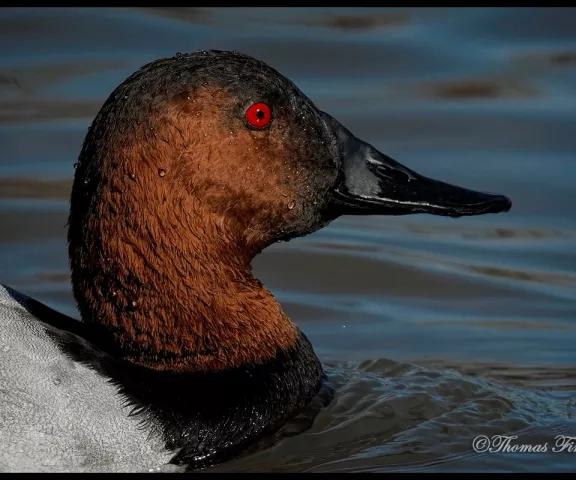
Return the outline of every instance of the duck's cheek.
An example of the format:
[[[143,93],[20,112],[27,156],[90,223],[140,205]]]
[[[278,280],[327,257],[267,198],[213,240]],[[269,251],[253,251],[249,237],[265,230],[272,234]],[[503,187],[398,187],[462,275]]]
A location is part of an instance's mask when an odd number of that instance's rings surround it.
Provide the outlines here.
[[[285,220],[293,236],[304,236],[320,229],[337,218],[334,210],[330,208],[330,194],[337,182],[338,176],[338,170],[331,158],[316,156],[313,168],[300,170],[298,180],[292,182],[292,189],[286,198],[287,202],[281,207],[287,209]]]
[[[337,216],[332,215],[327,199],[318,197],[312,198],[301,198],[300,201],[288,203],[285,208],[289,209],[283,216],[281,226],[274,231],[274,241],[287,241],[292,238],[301,237],[312,233],[324,227],[334,220]]]

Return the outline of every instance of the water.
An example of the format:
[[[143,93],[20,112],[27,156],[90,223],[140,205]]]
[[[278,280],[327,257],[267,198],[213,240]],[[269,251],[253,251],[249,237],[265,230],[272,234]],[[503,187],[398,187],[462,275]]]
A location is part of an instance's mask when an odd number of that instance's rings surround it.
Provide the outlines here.
[[[0,280],[70,315],[78,317],[70,290],[65,240],[68,199],[74,166],[87,126],[110,91],[139,66],[156,58],[204,48],[235,49],[261,58],[295,81],[317,104],[378,149],[423,174],[476,189],[508,194],[514,202],[511,213],[453,220],[433,216],[343,218],[311,236],[271,247],[255,261],[255,271],[312,341],[337,388],[337,396],[307,433],[286,439],[273,448],[215,467],[214,471],[556,471],[575,471],[576,453],[552,451],[558,435],[576,435],[576,323],[576,215],[576,120],[576,9],[558,8],[262,9],[54,9],[0,9],[0,191]],[[547,452],[475,452],[472,441],[479,435],[517,436],[510,445],[546,446]]]

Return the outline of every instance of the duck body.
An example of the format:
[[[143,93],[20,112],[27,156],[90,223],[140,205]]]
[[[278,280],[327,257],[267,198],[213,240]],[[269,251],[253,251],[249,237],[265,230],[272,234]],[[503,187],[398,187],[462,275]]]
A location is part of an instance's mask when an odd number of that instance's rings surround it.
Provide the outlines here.
[[[0,285],[0,434],[3,442],[0,451],[0,472],[101,471],[144,471],[169,462],[171,455],[158,435],[152,435],[140,427],[138,419],[130,416],[130,410],[109,377],[91,366],[65,354],[65,345],[76,345],[79,350],[98,355],[90,346],[75,335],[53,327],[31,313],[30,299]],[[107,357],[101,354],[102,361]]]
[[[175,471],[203,468],[235,456],[249,447],[254,440],[273,433],[296,411],[302,410],[324,386],[324,395],[329,399],[330,391],[318,359],[304,333],[292,351],[278,351],[277,357],[263,365],[241,367],[216,373],[182,373],[160,372],[117,360],[82,338],[82,324],[56,312],[8,287],[0,286],[0,387],[2,408],[0,431],[5,446],[0,453],[0,470],[9,471],[8,466],[17,465],[19,471],[125,472],[162,470]]]
[[[67,317],[7,286],[0,289],[0,471],[145,471],[158,468],[189,471],[220,463],[276,441],[289,420],[330,400],[332,390],[308,339],[283,311],[273,295],[252,273],[251,260],[269,245],[312,233],[342,215],[398,215],[425,213],[455,217],[507,211],[512,205],[508,198],[451,185],[419,175],[359,139],[328,114],[319,110],[292,82],[261,61],[237,52],[202,51],[153,61],[132,74],[109,95],[88,131],[75,169],[68,226],[68,243],[72,288],[82,321]]]

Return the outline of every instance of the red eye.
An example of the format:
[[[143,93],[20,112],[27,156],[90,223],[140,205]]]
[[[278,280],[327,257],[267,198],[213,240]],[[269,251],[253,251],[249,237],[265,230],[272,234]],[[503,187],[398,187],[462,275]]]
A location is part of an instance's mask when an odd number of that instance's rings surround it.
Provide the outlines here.
[[[264,103],[257,103],[252,105],[247,109],[246,114],[246,119],[248,123],[252,126],[256,128],[263,128],[267,126],[270,122],[272,118],[271,111],[270,107]]]

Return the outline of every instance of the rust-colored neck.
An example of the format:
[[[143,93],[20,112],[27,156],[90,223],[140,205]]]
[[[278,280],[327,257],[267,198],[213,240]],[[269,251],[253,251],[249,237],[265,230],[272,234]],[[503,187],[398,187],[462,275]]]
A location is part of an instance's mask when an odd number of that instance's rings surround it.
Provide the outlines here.
[[[93,231],[85,236],[86,243],[79,247],[81,260],[73,271],[74,288],[84,321],[95,327],[99,337],[120,356],[130,361],[156,369],[182,371],[215,370],[263,361],[272,358],[279,349],[293,346],[297,336],[297,328],[284,314],[275,298],[251,273],[250,258],[242,256],[226,229],[210,215],[191,205],[178,205],[164,203],[161,211],[144,213],[129,208],[129,204],[116,211],[116,215],[89,219]],[[152,204],[160,205],[163,200],[156,198]],[[99,239],[91,245],[89,239]],[[109,192],[113,196],[122,194]]]
[[[83,320],[94,330],[97,341],[120,358],[159,370],[190,371],[211,371],[267,361],[279,350],[293,347],[299,330],[285,315],[272,294],[252,275],[250,263],[254,255],[262,248],[267,240],[244,230],[234,216],[228,217],[199,199],[186,184],[192,174],[179,168],[170,159],[179,156],[156,149],[156,155],[141,155],[133,149],[81,161],[73,191],[69,236],[73,289]]]

